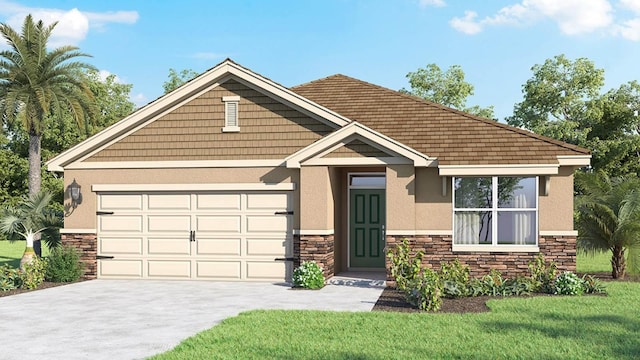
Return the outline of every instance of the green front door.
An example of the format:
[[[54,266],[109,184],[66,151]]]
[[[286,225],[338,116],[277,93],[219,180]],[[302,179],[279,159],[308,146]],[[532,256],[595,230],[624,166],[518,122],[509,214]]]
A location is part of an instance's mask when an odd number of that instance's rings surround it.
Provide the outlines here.
[[[355,268],[385,268],[385,257],[384,252],[385,242],[384,235],[386,206],[385,205],[385,189],[350,189],[350,217],[349,221],[350,235],[349,239],[350,267]]]

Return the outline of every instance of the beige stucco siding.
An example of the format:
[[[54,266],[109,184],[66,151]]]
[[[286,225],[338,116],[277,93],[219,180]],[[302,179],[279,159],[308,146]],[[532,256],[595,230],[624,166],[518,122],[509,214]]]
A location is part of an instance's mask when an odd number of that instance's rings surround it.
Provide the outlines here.
[[[559,174],[550,177],[549,195],[539,197],[539,231],[568,231],[573,230],[573,173],[574,171],[572,167],[560,167]],[[542,193],[542,188],[539,192]]]
[[[328,167],[318,166],[308,166],[300,168],[300,185],[299,189],[300,193],[300,231],[319,230],[330,230],[334,229],[334,203],[331,186],[330,173]]]
[[[299,183],[299,173],[297,169],[279,168],[236,168],[214,169],[199,168],[189,169],[115,169],[93,170],[65,170],[65,189],[74,179],[82,188],[82,202],[74,211],[69,211],[65,219],[65,229],[96,229],[96,194],[91,189],[93,184],[240,184],[245,183],[254,184],[259,183],[268,184],[291,183]],[[298,228],[299,220],[299,214],[295,208],[299,202],[298,191],[294,190],[293,199],[294,209],[294,228]],[[181,191],[189,191],[188,185],[180,185],[174,190]],[[65,206],[69,203],[69,199],[65,197]]]
[[[415,230],[415,196],[416,196],[414,167],[411,165],[388,165],[386,172],[386,193],[387,215],[387,231],[390,232],[396,230]]]
[[[135,161],[206,160],[281,159],[308,145],[332,131],[330,127],[234,80],[229,80],[100,151],[84,161]],[[225,112],[223,96],[240,96],[238,111],[239,132],[223,132]]]
[[[436,168],[418,168],[416,172],[416,230],[451,230],[452,226],[451,180],[450,176],[446,178],[447,193],[443,197],[442,190],[442,177],[440,177]]]

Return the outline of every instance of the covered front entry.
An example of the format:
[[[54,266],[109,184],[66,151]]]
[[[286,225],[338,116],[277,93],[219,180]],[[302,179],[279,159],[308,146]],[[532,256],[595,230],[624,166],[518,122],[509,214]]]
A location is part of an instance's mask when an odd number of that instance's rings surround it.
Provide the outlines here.
[[[192,279],[286,281],[292,271],[290,262],[283,260],[293,256],[291,211],[292,205],[291,192],[257,191],[253,192],[219,191],[203,192],[148,192],[98,193],[98,278]]]
[[[384,185],[385,179],[384,174],[350,174],[349,181],[349,268],[354,270],[381,269],[385,267],[385,227],[386,201]]]

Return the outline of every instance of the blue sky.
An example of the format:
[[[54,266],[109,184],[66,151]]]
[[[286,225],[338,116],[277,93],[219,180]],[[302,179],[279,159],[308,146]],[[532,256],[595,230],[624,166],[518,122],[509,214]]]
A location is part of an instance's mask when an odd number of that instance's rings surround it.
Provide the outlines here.
[[[133,84],[132,100],[141,105],[160,96],[169,68],[204,71],[228,57],[253,70],[286,86],[292,86],[337,73],[341,73],[396,90],[407,86],[405,74],[433,62],[445,69],[454,64],[461,65],[468,79],[476,88],[467,105],[494,105],[499,119],[511,115],[514,104],[522,99],[521,87],[532,75],[530,67],[558,54],[565,54],[570,58],[587,57],[606,70],[606,90],[631,80],[640,80],[640,0],[503,0],[481,1],[430,0],[214,1],[154,1],[138,0],[82,1],[76,0],[12,1],[0,0],[0,21],[19,27],[25,15],[31,13],[47,22],[58,20],[59,24],[52,39],[54,45],[74,44],[94,57],[86,60],[105,72],[116,74],[122,82]]]

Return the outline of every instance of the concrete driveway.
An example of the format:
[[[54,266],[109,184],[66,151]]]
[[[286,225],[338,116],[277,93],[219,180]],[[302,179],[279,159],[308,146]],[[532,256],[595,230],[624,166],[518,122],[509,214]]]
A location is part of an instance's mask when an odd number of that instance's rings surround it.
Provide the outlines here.
[[[0,298],[0,359],[138,359],[166,351],[176,346],[180,341],[241,312],[254,309],[305,309],[351,311],[371,311],[383,288],[352,286],[327,285],[324,289],[314,291],[292,290],[287,286],[267,283],[247,283],[229,282],[95,280]]]

